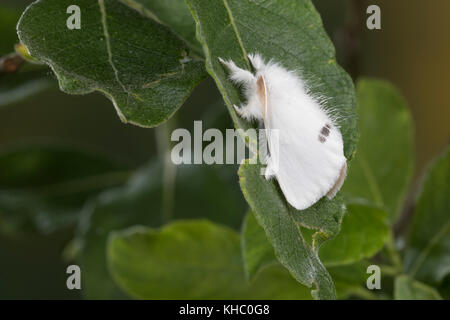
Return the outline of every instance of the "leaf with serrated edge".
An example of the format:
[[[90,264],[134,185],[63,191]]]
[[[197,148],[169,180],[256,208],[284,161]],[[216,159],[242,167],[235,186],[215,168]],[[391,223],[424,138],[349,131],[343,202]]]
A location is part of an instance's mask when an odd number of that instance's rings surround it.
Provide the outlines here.
[[[168,28],[153,20],[151,16],[144,15],[116,0],[39,0],[30,5],[23,14],[18,25],[18,34],[20,39],[27,47],[32,57],[48,64],[58,77],[61,90],[73,94],[85,94],[96,90],[101,92],[111,99],[122,121],[146,127],[153,127],[167,120],[182,104],[194,88],[205,76],[203,62],[188,57],[189,50],[186,44]],[[66,9],[71,5],[78,5],[81,9],[81,30],[69,30],[66,26]]]
[[[333,283],[331,278],[314,250],[305,240],[291,212],[286,205],[285,200],[277,190],[274,182],[264,183],[259,182],[261,178],[259,166],[243,164],[239,171],[241,185],[245,198],[249,203],[255,215],[256,219],[263,228],[269,241],[273,245],[277,259],[288,269],[297,281],[309,287],[315,284],[316,290],[312,292],[315,298],[328,299],[333,299],[336,297]],[[251,187],[251,193],[247,192]],[[267,195],[271,195],[270,199]]]
[[[206,58],[206,69],[215,80],[237,128],[247,128],[252,125],[237,117],[232,105],[240,105],[240,92],[227,78],[226,72],[217,57],[232,59],[240,68],[251,69],[246,54],[257,52],[268,59],[274,59],[290,70],[300,70],[313,93],[331,99],[326,107],[336,115],[343,135],[346,158],[352,158],[358,134],[356,121],[354,88],[350,77],[336,64],[333,47],[323,28],[320,18],[310,1],[294,1],[290,0],[278,1],[216,0],[211,1],[187,0],[197,24],[197,37],[203,46]],[[338,232],[343,212],[342,200],[339,196],[328,205],[328,200],[321,200],[310,212],[319,212],[321,217],[293,210],[286,202],[274,182],[265,180],[259,173],[259,166],[251,165],[244,165],[240,167],[241,187],[258,221],[263,227],[274,248],[278,258],[300,282],[308,286],[314,284],[320,288],[315,297],[326,298],[335,298],[335,292],[331,279],[312,248],[304,241],[297,224],[319,230],[323,239],[331,236]],[[317,209],[321,206],[329,206],[329,210]]]

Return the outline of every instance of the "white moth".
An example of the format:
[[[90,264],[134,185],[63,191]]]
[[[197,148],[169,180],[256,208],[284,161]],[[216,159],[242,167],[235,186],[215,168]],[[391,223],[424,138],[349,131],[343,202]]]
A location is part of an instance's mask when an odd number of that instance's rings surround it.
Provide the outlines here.
[[[234,106],[239,115],[248,120],[257,119],[264,125],[265,129],[278,129],[278,141],[274,141],[269,133],[267,136],[269,156],[266,160],[267,165],[265,173],[265,179],[276,178],[284,195],[289,203],[298,210],[306,209],[315,203],[326,194],[330,199],[334,197],[341,187],[346,177],[347,165],[343,149],[343,140],[340,132],[334,121],[316,98],[309,91],[304,80],[294,72],[285,69],[279,64],[272,61],[265,63],[260,54],[248,55],[256,74],[238,67],[232,60],[226,61],[219,59],[230,71],[230,78],[234,83],[243,85],[247,104],[240,107]]]

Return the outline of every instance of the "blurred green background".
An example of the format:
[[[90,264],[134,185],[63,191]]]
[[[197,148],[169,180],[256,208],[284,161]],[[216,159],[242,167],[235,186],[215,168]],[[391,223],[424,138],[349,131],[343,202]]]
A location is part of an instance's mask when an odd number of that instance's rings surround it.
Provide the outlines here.
[[[378,77],[392,81],[405,96],[411,108],[415,126],[415,150],[416,156],[415,179],[417,183],[428,162],[441,152],[444,146],[450,142],[450,91],[448,87],[450,83],[450,0],[436,0],[431,4],[424,0],[385,0],[381,1],[345,0],[315,0],[316,7],[321,13],[326,28],[336,47],[339,62],[355,79],[361,76]],[[44,91],[7,106],[0,106],[0,153],[17,146],[38,143],[68,145],[111,157],[131,168],[144,164],[156,154],[155,130],[139,128],[121,123],[111,103],[97,92],[86,96],[72,96],[59,92],[51,70],[45,70],[44,75],[52,84]],[[66,269],[68,262],[62,258],[62,252],[73,235],[73,228],[67,228],[47,235],[32,234],[22,235],[0,235],[0,299],[26,298],[31,299],[56,298],[79,298],[79,292],[66,290]],[[194,120],[207,119],[212,126],[223,128],[232,127],[232,122],[229,118],[213,81],[209,79],[201,84],[176,115],[176,127],[192,128]],[[0,0],[0,9],[3,13],[0,22],[0,56],[13,51],[13,45],[17,42],[14,27],[21,12],[31,1],[17,0]],[[369,30],[365,27],[366,9],[369,4],[376,4],[381,7],[382,19],[382,30]],[[236,204],[245,213],[246,204],[239,190],[235,166],[225,166],[227,186],[237,193]],[[187,210],[202,210],[197,201],[191,201],[192,207]],[[239,228],[239,218],[230,224]],[[5,98],[0,90],[0,99]],[[0,79],[0,84],[8,80]]]

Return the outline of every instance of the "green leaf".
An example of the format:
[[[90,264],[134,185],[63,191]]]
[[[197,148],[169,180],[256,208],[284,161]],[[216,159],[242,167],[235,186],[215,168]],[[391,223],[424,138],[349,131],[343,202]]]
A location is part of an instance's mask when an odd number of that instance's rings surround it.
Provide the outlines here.
[[[350,166],[349,173],[343,188],[345,194],[351,197],[362,198],[366,199],[388,212],[390,223],[394,222],[402,207],[405,195],[411,179],[413,164],[413,130],[411,117],[405,100],[393,86],[387,82],[370,79],[358,80],[357,89],[358,111],[360,120],[361,136],[358,146],[358,151]]]
[[[267,238],[274,248],[275,254],[280,263],[287,268],[297,281],[309,287],[314,285],[315,289],[312,293],[315,298],[326,299],[335,299],[335,289],[331,278],[319,258],[316,251],[306,241],[294,216],[295,211],[286,205],[286,201],[277,189],[277,187],[273,181],[265,182],[260,174],[260,167],[255,165],[244,165],[239,170],[241,185],[245,197],[253,211],[256,219],[265,231]]]
[[[285,300],[312,300],[310,289],[298,283],[281,264],[277,263],[266,267],[246,286],[242,290],[244,291],[243,296],[247,299],[262,299]]]
[[[370,258],[383,248],[385,242],[389,239],[390,231],[387,222],[387,214],[380,209],[362,204],[349,204],[347,207],[347,213],[344,217],[342,224],[340,233],[334,238],[324,243],[320,248],[319,255],[322,261],[327,267],[353,263],[366,258]]]
[[[367,267],[371,264],[366,261],[362,260],[352,264],[332,267],[327,267],[334,281],[339,299],[345,299],[355,297],[359,297],[365,299],[375,299],[376,297],[371,291],[367,289],[366,284],[367,279],[370,275],[367,272]]]
[[[87,199],[98,194],[102,189],[122,183],[128,176],[128,171],[123,171],[124,166],[100,156],[81,151],[53,146],[38,145],[40,146],[25,146],[2,152],[0,158],[0,217],[2,231],[11,233],[15,232],[36,231],[48,233],[58,228],[73,224],[79,216],[79,212]]]
[[[122,2],[144,14],[147,14],[151,16],[156,20],[169,27],[185,41],[189,44],[192,49],[201,54],[202,50],[200,45],[196,38],[195,23],[187,6],[185,0],[119,0]]]
[[[433,288],[415,280],[405,275],[401,275],[395,278],[394,298],[397,300],[442,300],[438,292]]]
[[[160,162],[152,162],[148,165],[136,172],[129,182],[117,189],[105,191],[85,209],[84,218],[80,225],[80,231],[78,237],[81,247],[80,254],[78,258],[84,273],[83,277],[84,285],[83,294],[89,299],[101,299],[122,298],[123,296],[113,282],[106,266],[106,240],[111,231],[120,230],[137,224],[155,227],[160,226],[163,222],[163,171]],[[239,187],[232,180],[230,175],[235,175],[233,168],[217,168],[207,165],[197,166],[177,166],[177,170],[172,215],[174,219],[192,219],[205,217],[218,223],[222,223],[235,228],[239,228],[246,205],[243,199],[239,199],[240,194]]]
[[[381,249],[389,236],[389,228],[386,222],[386,213],[379,209],[367,205],[354,203],[348,205],[348,211],[343,220],[340,233],[335,237],[327,241],[320,247],[319,256],[326,267],[331,269],[332,275],[336,285],[342,277],[342,272],[340,272],[339,279],[335,279],[336,270],[340,270],[338,266],[349,265],[349,270],[356,269],[356,263],[366,258],[370,258]],[[263,229],[250,212],[244,222],[242,230],[242,247],[245,269],[250,279],[261,270],[267,266],[276,262],[272,247],[268,241]],[[365,282],[366,276],[366,268],[361,269],[358,273],[364,275],[358,278],[364,280],[358,282],[358,291],[361,283]],[[342,288],[349,281],[340,281],[338,293],[343,291]],[[353,290],[356,284],[351,283]],[[354,270],[348,273],[354,273]]]
[[[303,299],[309,296],[309,290],[296,283],[286,271],[278,265],[267,269],[251,283],[246,282],[240,254],[239,235],[231,229],[203,220],[175,222],[159,230],[137,227],[120,232],[113,233],[109,240],[108,251],[108,258],[110,269],[119,285],[133,296],[143,299]]]
[[[244,267],[248,278],[252,280],[261,268],[268,265],[276,263],[277,261],[274,254],[273,248],[268,241],[265,233],[254,217],[253,212],[248,212],[244,220],[244,221],[241,233],[241,245],[244,261]]]
[[[116,0],[43,0],[34,2],[23,14],[19,22],[18,29],[19,38],[27,47],[32,57],[50,65],[58,78],[61,89],[67,93],[84,94],[97,90],[103,93],[112,101],[122,121],[146,127],[153,127],[167,120],[182,104],[197,84],[205,77],[202,62],[189,58],[187,45],[169,29],[153,20],[151,16],[144,15]],[[66,20],[69,16],[65,11],[69,5],[78,5],[81,9],[81,30],[69,30],[66,26]]]
[[[278,264],[273,251],[273,248],[268,241],[264,231],[258,223],[250,211],[244,221],[241,234],[241,248],[243,253],[244,265],[247,276],[251,280],[262,272],[274,265]],[[335,284],[338,298],[343,299],[354,296],[370,299],[374,298],[372,294],[364,287],[368,276],[366,272],[368,262],[360,261],[348,265],[332,266],[327,265],[328,256],[324,255],[326,259],[322,258]],[[382,212],[374,215],[369,213],[372,217],[368,220],[376,220],[382,216],[382,229],[386,229],[386,224],[383,222],[386,214]],[[341,233],[336,237],[338,238],[351,227],[347,224],[354,221],[344,218]],[[328,248],[332,247],[336,245],[336,241],[342,244],[342,237],[341,240],[332,239],[326,243]],[[350,207],[350,216],[354,210]],[[321,246],[320,255],[323,256]],[[379,220],[374,224],[380,224]],[[380,238],[376,234],[374,238]],[[347,240],[351,237],[347,236],[345,237]],[[364,226],[361,232],[364,233]],[[369,229],[374,230],[369,225]],[[343,256],[346,257],[345,251]],[[360,251],[354,250],[359,253]]]
[[[424,183],[414,211],[414,215],[409,235],[405,257],[405,269],[412,276],[422,281],[434,284],[441,282],[450,272],[450,172],[450,148],[447,148],[442,156],[438,158],[428,171],[427,176]]]
[[[353,83],[350,78],[336,62],[334,48],[324,29],[319,15],[310,1],[297,1],[291,0],[258,2],[246,0],[213,0],[209,1],[195,0],[187,0],[197,24],[197,37],[203,46],[206,58],[206,69],[214,79],[229,109],[237,128],[246,128],[250,124],[237,117],[232,105],[240,102],[239,90],[228,80],[225,70],[218,60],[219,57],[229,58],[236,62],[238,66],[251,70],[246,54],[257,52],[267,58],[271,58],[282,63],[285,67],[292,70],[301,69],[304,79],[310,83],[311,91],[331,99],[330,104],[324,107],[330,108],[334,107],[337,114],[341,119],[339,123],[345,142],[345,155],[350,158],[355,149],[358,134],[355,112],[355,100]]]
[[[386,213],[378,209],[363,204],[351,204],[342,224],[342,230],[336,237],[326,242],[320,249],[319,253],[335,283],[338,299],[344,299],[354,295],[366,299],[374,299],[375,297],[365,286],[368,275],[366,271],[369,263],[361,258],[371,256],[382,247],[389,234],[389,230],[386,223]],[[246,273],[251,280],[267,268],[277,264],[273,249],[262,228],[249,211],[244,221],[241,234],[241,245]],[[341,257],[331,252],[332,248],[337,249]],[[339,246],[349,247],[350,253],[345,250],[341,250]],[[358,219],[360,214],[368,215],[368,218]],[[359,232],[355,232],[353,224],[360,228]],[[367,239],[363,239],[367,232]],[[346,241],[352,242],[347,245]],[[323,252],[324,247],[328,248]],[[377,229],[380,234],[376,233]]]
[[[268,268],[278,264],[271,245],[268,241],[263,229],[257,222],[252,213],[250,211],[245,218],[241,234],[241,248],[243,253],[244,265],[247,277],[251,280],[258,276]],[[336,287],[337,295],[338,299],[345,299],[351,296],[357,296],[362,298],[373,299],[374,297],[365,287],[368,275],[366,272],[368,263],[363,260],[352,264],[336,266],[326,266],[333,280]],[[348,229],[345,224],[349,222],[345,218],[342,229],[344,230]],[[332,242],[334,238],[329,241]]]
[[[206,58],[206,69],[216,82],[237,128],[247,128],[252,125],[237,117],[232,105],[240,103],[240,92],[228,79],[223,67],[218,61],[218,57],[232,59],[237,65],[246,69],[251,69],[246,54],[258,52],[268,59],[274,59],[290,70],[300,69],[312,92],[330,98],[330,103],[325,107],[333,110],[339,121],[344,140],[346,158],[351,159],[358,135],[355,112],[355,100],[353,84],[349,76],[336,64],[334,48],[323,28],[320,17],[310,1],[295,1],[291,0],[258,2],[246,0],[187,0],[197,24],[197,36],[203,47]],[[298,224],[306,228],[317,229],[322,240],[338,232],[343,213],[342,199],[338,197],[332,201],[324,199],[307,211],[297,212],[288,205],[274,182],[265,180],[260,174],[259,166],[245,164],[240,168],[241,184],[243,192],[257,219],[264,229],[275,250],[276,256],[298,281],[308,286],[315,284],[318,290],[316,296],[323,298],[335,298],[335,293],[331,279],[314,251],[302,236]]]

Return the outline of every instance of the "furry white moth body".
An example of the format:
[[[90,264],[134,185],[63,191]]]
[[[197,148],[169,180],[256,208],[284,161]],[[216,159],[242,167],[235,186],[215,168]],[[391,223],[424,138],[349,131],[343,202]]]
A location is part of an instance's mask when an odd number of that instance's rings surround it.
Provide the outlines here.
[[[315,203],[326,194],[330,199],[334,197],[341,187],[346,177],[347,165],[343,149],[343,140],[339,129],[317,99],[309,93],[305,83],[295,72],[287,70],[279,64],[271,61],[266,64],[260,55],[255,54],[248,56],[256,74],[237,67],[233,61],[218,60],[230,70],[230,78],[234,83],[243,85],[247,104],[240,107],[234,106],[239,115],[248,120],[256,119],[262,123],[266,129],[278,129],[278,141],[271,140],[271,134],[267,136],[269,152],[265,174],[266,179],[276,178],[284,195],[289,203],[298,210],[306,209]],[[274,147],[278,143],[278,148]]]

